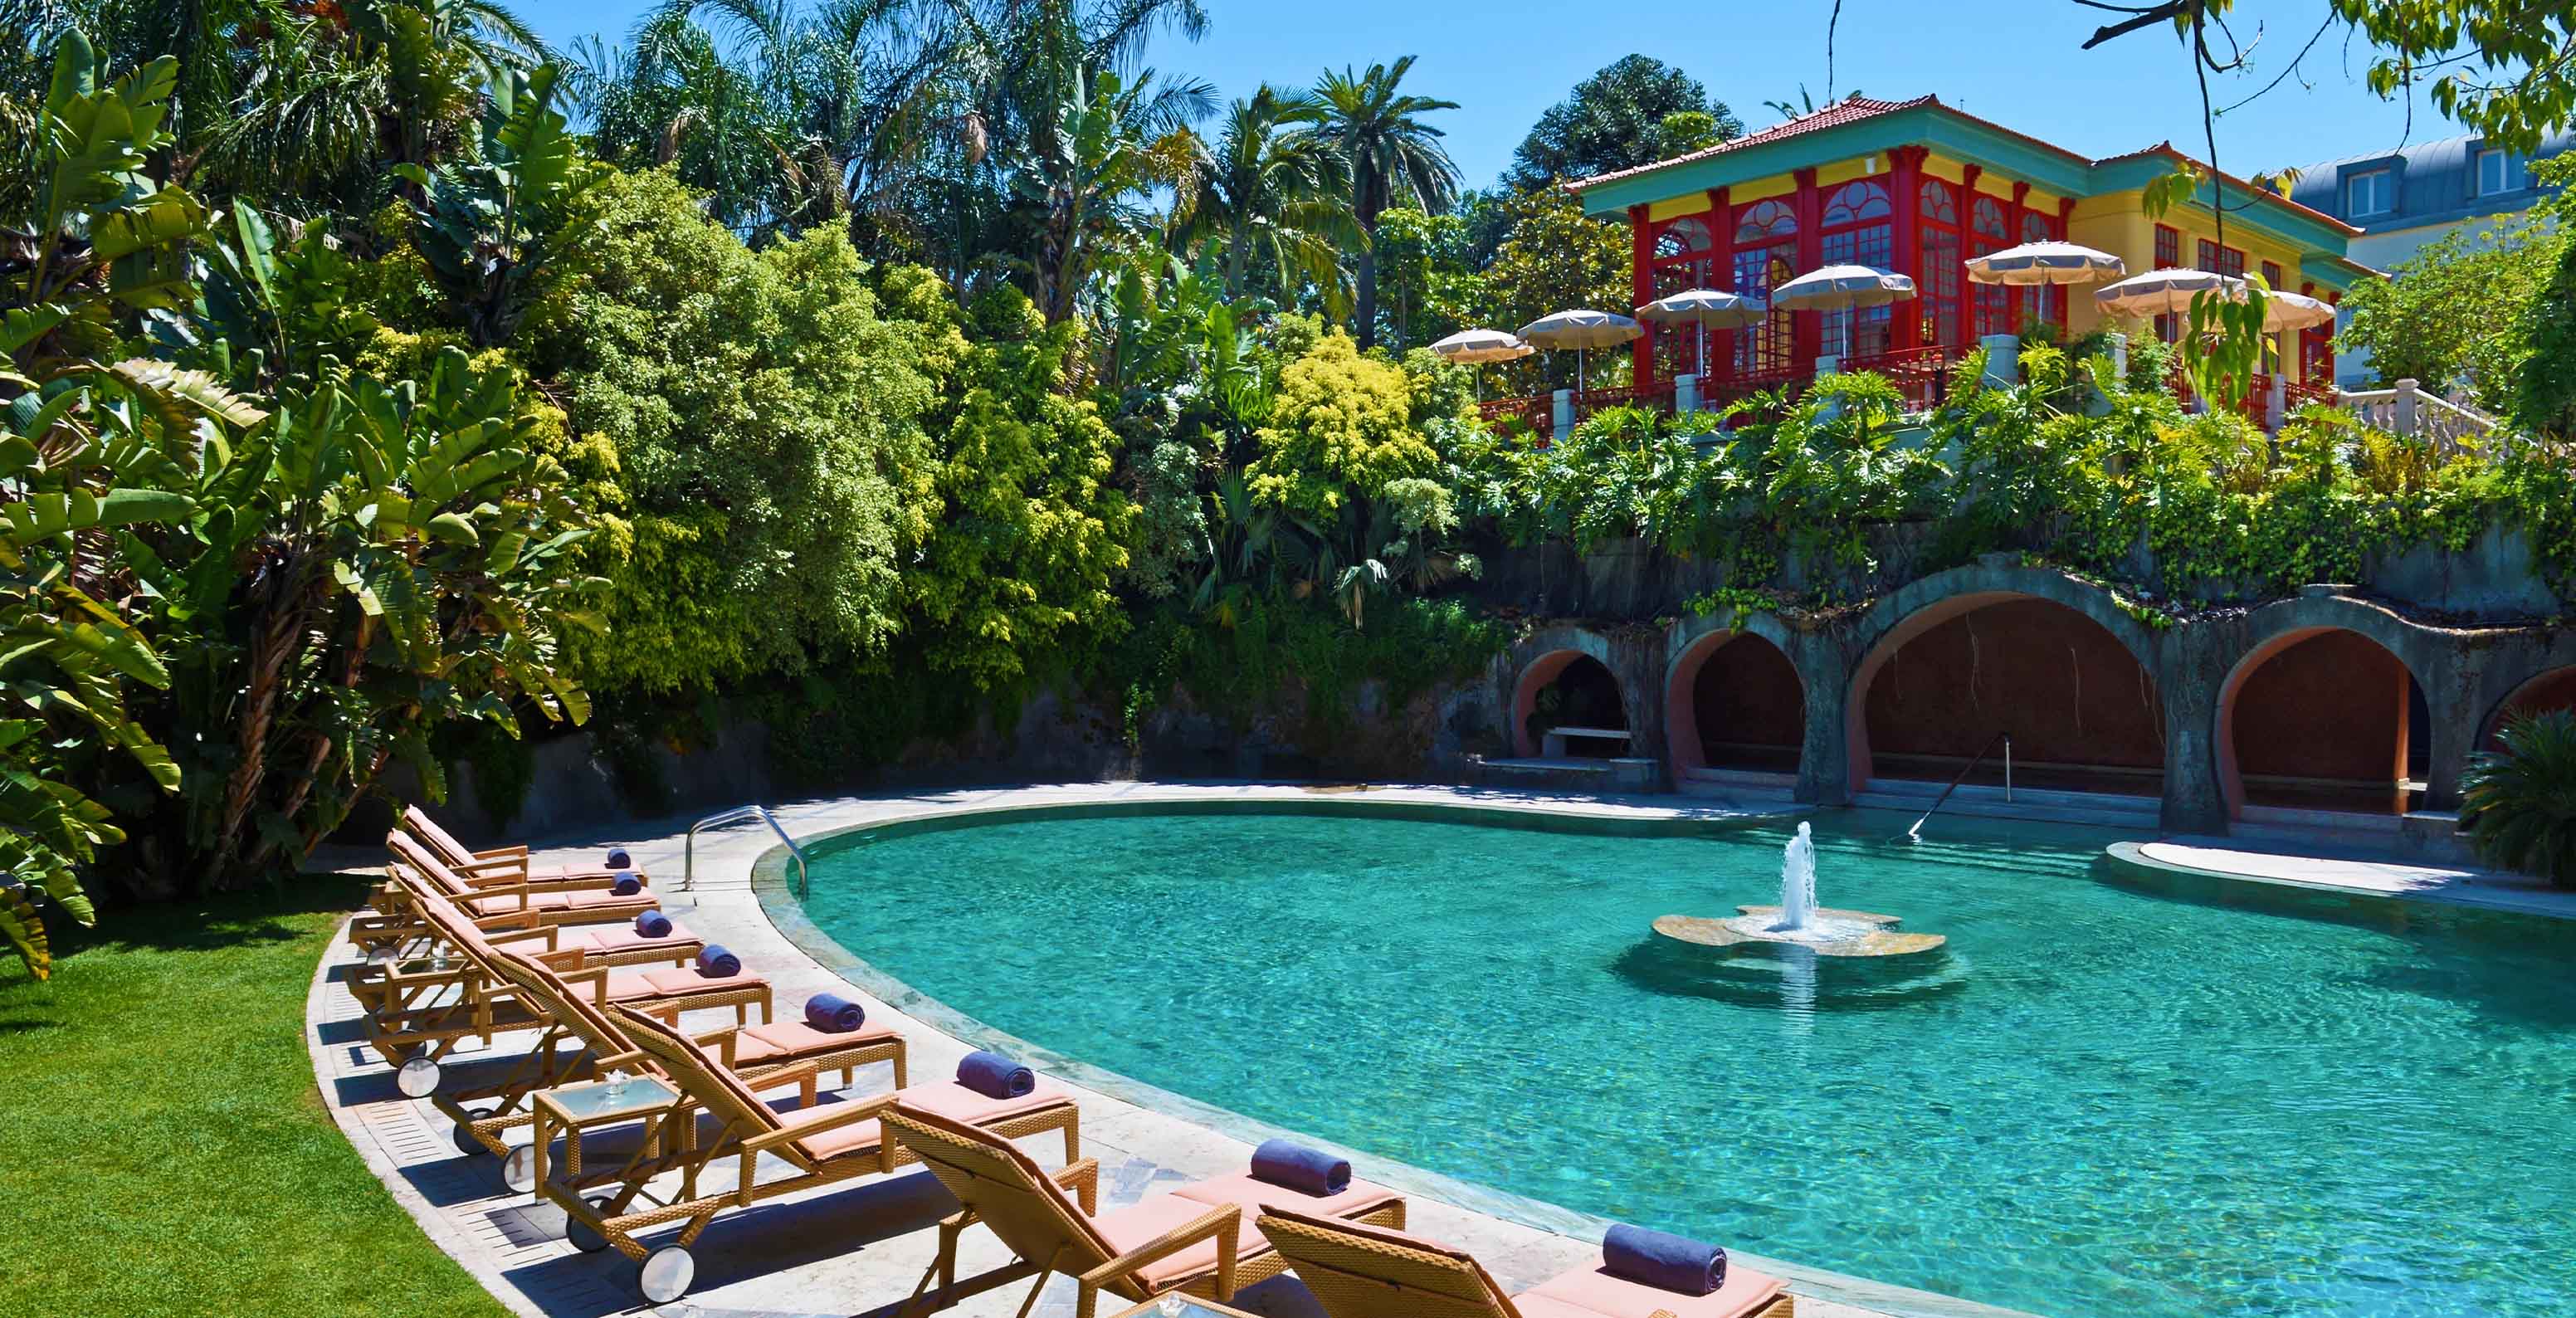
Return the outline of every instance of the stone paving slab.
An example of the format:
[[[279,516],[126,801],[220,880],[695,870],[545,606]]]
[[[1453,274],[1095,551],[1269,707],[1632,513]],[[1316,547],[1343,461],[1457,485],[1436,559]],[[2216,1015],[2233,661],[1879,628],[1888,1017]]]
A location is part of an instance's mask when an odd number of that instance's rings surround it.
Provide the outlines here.
[[[355,952],[343,943],[317,968],[308,1007],[317,1080],[334,1118],[421,1227],[515,1312],[533,1318],[587,1318],[638,1311],[678,1318],[764,1318],[857,1314],[890,1317],[934,1257],[935,1223],[955,1202],[923,1171],[848,1184],[718,1217],[694,1247],[698,1281],[684,1300],[653,1309],[636,1294],[633,1266],[613,1252],[584,1255],[562,1238],[562,1214],[503,1187],[495,1159],[457,1154],[447,1121],[430,1104],[401,1099],[384,1064],[363,1046],[358,1005],[342,981]],[[610,845],[629,849],[677,917],[767,975],[783,1008],[825,988],[862,1000],[872,1020],[898,1025],[910,1039],[909,1064],[915,1081],[947,1075],[970,1046],[933,1018],[929,1021],[833,974],[780,932],[752,888],[753,867],[776,839],[757,825],[700,835],[694,890],[679,891],[684,818],[618,826],[537,852],[535,867],[592,863]],[[1083,1154],[1100,1160],[1104,1209],[1201,1177],[1241,1171],[1258,1123],[1084,1068],[1072,1076],[1046,1065],[1050,1080],[1072,1091],[1081,1108]],[[1597,1257],[1598,1219],[1361,1155],[1362,1174],[1407,1192],[1413,1230],[1475,1252],[1508,1287],[1523,1288]],[[1306,786],[1155,784],[1070,785],[799,802],[775,812],[798,838],[922,813],[1067,803],[1313,797]],[[2012,1318],[2005,1310],[1746,1255],[1743,1263],[1790,1277],[1802,1318]],[[1490,789],[1370,788],[1368,800],[1636,819],[1729,819],[1748,813],[1702,797],[1598,799]],[[1274,1318],[1317,1318],[1319,1312],[1292,1276],[1244,1292],[1239,1307]],[[946,1310],[963,1318],[1004,1318],[1017,1312],[1026,1288],[1010,1286]],[[1006,1261],[988,1232],[969,1232],[961,1274]],[[1060,1277],[1048,1284],[1032,1313],[1057,1318],[1073,1313],[1074,1284]],[[880,1093],[892,1083],[887,1065],[862,1069],[846,1095]],[[1062,1143],[1041,1135],[1024,1144],[1043,1166],[1060,1165]],[[690,1015],[683,1025],[701,1030],[732,1023],[729,1009]],[[531,1036],[502,1037],[493,1054],[523,1052]],[[339,856],[353,869],[377,862],[362,852]]]

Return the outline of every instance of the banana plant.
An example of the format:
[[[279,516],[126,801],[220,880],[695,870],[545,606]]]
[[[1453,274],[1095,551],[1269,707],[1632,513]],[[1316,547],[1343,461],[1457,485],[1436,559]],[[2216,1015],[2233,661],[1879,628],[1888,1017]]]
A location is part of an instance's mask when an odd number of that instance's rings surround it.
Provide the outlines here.
[[[394,172],[416,184],[427,199],[415,208],[414,241],[464,318],[466,331],[479,348],[506,343],[537,298],[567,244],[566,229],[573,204],[597,179],[596,167],[584,157],[553,102],[559,79],[559,66],[545,64],[526,74],[513,70],[493,82],[483,123],[481,150],[472,158],[448,162],[433,173],[416,164],[397,165]]]
[[[312,387],[282,391],[275,415],[202,473],[193,492],[199,512],[181,532],[135,556],[180,658],[176,694],[161,705],[170,744],[188,747],[185,825],[165,849],[210,883],[236,886],[281,872],[341,822],[394,758],[413,766],[434,796],[444,783],[428,737],[446,719],[486,719],[516,735],[521,707],[548,721],[586,721],[589,701],[564,675],[558,647],[563,627],[594,624],[578,603],[593,583],[574,572],[570,550],[586,534],[533,441],[539,419],[506,367],[476,368],[459,348],[442,354],[426,382],[385,383],[327,362]]]
[[[229,432],[261,422],[266,414],[207,375],[144,359],[108,360],[144,314],[168,310],[194,295],[187,277],[187,247],[204,231],[205,210],[182,189],[159,186],[143,171],[147,157],[171,144],[163,121],[176,76],[169,58],[110,79],[77,31],[60,39],[34,143],[33,186],[4,194],[17,201],[0,219],[0,471],[0,868],[0,933],[39,977],[50,972],[49,908],[85,925],[95,918],[80,872],[125,837],[108,808],[84,789],[104,760],[123,763],[160,794],[180,787],[180,768],[130,705],[132,691],[168,687],[171,675],[128,603],[134,579],[123,549],[136,533],[192,516],[191,467],[205,450],[223,451]]]

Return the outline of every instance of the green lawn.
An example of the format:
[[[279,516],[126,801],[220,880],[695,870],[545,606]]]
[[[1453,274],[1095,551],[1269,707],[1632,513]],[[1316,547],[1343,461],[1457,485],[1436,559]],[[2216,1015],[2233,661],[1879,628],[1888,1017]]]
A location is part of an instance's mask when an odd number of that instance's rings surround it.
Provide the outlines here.
[[[99,931],[56,930],[57,962],[51,982],[35,983],[13,956],[0,962],[0,1314],[501,1314],[507,1312],[426,1238],[377,1181],[322,1107],[305,1043],[304,1012],[310,975],[340,917],[362,899],[355,881],[319,876],[281,893],[105,912]]]

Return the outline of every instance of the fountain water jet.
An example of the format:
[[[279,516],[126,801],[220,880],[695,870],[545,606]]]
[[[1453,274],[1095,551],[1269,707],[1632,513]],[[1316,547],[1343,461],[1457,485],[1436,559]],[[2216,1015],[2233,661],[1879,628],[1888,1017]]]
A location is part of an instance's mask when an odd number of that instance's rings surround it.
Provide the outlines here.
[[[1781,873],[1781,900],[1778,906],[1742,905],[1738,916],[1725,919],[1671,915],[1658,918],[1653,927],[1658,934],[1682,941],[1718,947],[1757,943],[1805,949],[1819,956],[1872,957],[1924,952],[1943,946],[1947,939],[1940,935],[1895,932],[1898,916],[1817,907],[1816,903],[1815,849],[1811,825],[1802,821],[1784,849]]]
[[[1781,919],[1774,931],[1794,933],[1807,930],[1815,911],[1815,882],[1814,849],[1811,824],[1801,820],[1795,836],[1783,849]]]

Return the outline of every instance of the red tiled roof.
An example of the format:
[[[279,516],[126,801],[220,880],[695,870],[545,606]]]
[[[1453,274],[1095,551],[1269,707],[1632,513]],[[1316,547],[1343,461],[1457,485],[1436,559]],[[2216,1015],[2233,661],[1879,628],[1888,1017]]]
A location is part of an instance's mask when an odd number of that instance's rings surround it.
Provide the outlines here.
[[[1595,186],[1681,164],[1693,162],[1819,130],[1865,120],[1896,111],[1938,104],[1938,96],[1926,95],[1909,100],[1893,102],[1855,96],[1760,131],[1676,157],[1622,170],[1598,175],[1566,184],[1569,189],[1579,192]]]
[[[1895,112],[1926,106],[2087,166],[2159,155],[2206,169],[2205,165],[2166,142],[2148,148],[2095,160],[1942,103],[1937,96],[1929,94],[1903,101],[1888,101],[1856,96],[1757,132],[1672,158],[1566,183],[1567,190],[1579,194],[1599,185],[1766,144],[1818,130],[1859,122]],[[2260,199],[2358,235],[2361,230],[2273,191],[2224,173],[2218,177]]]

